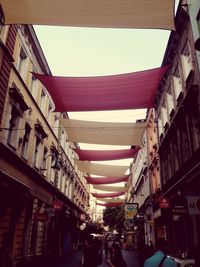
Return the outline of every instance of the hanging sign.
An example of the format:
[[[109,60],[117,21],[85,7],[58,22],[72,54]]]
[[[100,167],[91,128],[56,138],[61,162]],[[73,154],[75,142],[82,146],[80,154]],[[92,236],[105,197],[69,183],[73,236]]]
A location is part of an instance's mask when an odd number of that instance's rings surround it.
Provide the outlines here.
[[[57,210],[61,210],[62,208],[62,202],[60,200],[56,199],[54,200],[53,200],[52,204],[53,208]]]
[[[170,208],[170,205],[169,200],[170,199],[161,197],[159,200],[160,208]]]
[[[177,195],[173,200],[171,205],[172,213],[175,215],[183,215],[187,213],[188,212],[187,207],[187,202],[185,197],[180,195]]]
[[[188,213],[191,214],[200,214],[200,196],[188,196],[186,197],[187,199],[188,209]]]
[[[126,203],[125,206],[125,218],[128,219],[133,219],[136,214],[137,214],[138,210],[138,203]]]

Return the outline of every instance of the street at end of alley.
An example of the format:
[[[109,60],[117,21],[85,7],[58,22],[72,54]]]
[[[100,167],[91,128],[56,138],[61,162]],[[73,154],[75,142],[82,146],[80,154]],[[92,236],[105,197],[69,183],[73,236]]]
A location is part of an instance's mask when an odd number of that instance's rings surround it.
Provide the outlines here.
[[[27,262],[22,266],[19,267],[81,267],[81,263],[82,251],[78,250],[79,251],[71,252],[69,255],[57,257],[52,258],[52,257],[45,258],[41,259],[37,259],[31,262]],[[132,250],[122,250],[122,253],[125,260],[127,264],[127,267],[139,267],[137,256],[136,252]],[[102,263],[97,267],[109,267],[109,264],[106,262],[104,254],[102,258]]]

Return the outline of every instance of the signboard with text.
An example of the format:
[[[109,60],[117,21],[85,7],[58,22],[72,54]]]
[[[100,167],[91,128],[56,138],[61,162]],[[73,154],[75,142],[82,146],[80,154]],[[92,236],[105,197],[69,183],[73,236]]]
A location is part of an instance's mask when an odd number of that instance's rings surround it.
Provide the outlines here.
[[[161,197],[159,200],[160,209],[161,208],[170,208],[170,206],[169,199],[167,198]]]
[[[133,219],[136,214],[137,214],[138,210],[138,203],[126,203],[125,206],[125,219]]]
[[[188,212],[190,214],[200,214],[200,196],[187,196]]]
[[[60,200],[56,199],[54,201],[53,199],[52,205],[55,210],[61,210],[62,208],[62,202]]]

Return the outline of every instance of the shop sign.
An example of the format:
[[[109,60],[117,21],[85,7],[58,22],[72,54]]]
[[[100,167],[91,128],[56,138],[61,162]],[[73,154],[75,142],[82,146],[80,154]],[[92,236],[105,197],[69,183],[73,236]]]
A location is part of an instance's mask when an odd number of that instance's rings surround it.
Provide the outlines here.
[[[172,213],[176,215],[183,215],[187,213],[188,212],[187,209],[187,202],[185,197],[181,196],[177,196],[173,201],[172,206]]]
[[[188,212],[190,214],[200,214],[200,196],[187,196]]]
[[[62,208],[62,202],[60,200],[56,199],[54,200],[53,200],[52,204],[53,208],[57,210],[61,210]]]
[[[80,219],[81,221],[85,221],[86,219],[86,217],[84,213],[80,214]]]
[[[160,207],[161,208],[165,208],[163,209],[167,208],[170,208],[170,205],[169,200],[170,199],[161,197],[159,201]]]
[[[36,221],[40,221],[44,222],[48,220],[48,214],[47,213],[43,213],[38,212],[34,213],[34,218]]]
[[[126,203],[125,206],[125,218],[128,219],[133,219],[136,214],[137,214],[138,210],[138,203]]]

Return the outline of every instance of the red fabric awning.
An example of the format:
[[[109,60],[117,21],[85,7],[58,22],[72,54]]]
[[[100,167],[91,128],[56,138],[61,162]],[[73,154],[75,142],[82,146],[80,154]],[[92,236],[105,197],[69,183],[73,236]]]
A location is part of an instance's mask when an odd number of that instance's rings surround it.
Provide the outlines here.
[[[125,192],[116,192],[112,193],[91,193],[93,197],[101,198],[114,197],[120,196],[125,194]]]
[[[122,177],[104,177],[98,178],[100,177],[94,177],[86,176],[85,178],[89,184],[109,184],[123,182],[127,182],[129,177],[130,176],[126,175]]]
[[[140,147],[137,147],[132,149],[116,150],[90,150],[76,149],[72,149],[78,154],[79,160],[96,161],[115,160],[130,158],[132,158],[136,156],[138,151],[139,151]]]
[[[110,207],[114,207],[123,205],[124,202],[120,202],[110,203],[99,203],[97,202],[96,204],[101,206]]]
[[[55,104],[55,111],[60,112],[85,111],[115,110],[132,109],[149,108],[153,107],[155,95],[162,77],[167,70],[168,66],[147,70],[124,74],[106,76],[84,77],[67,77],[49,76],[36,73],[32,73],[36,78],[40,80],[49,92]]]

